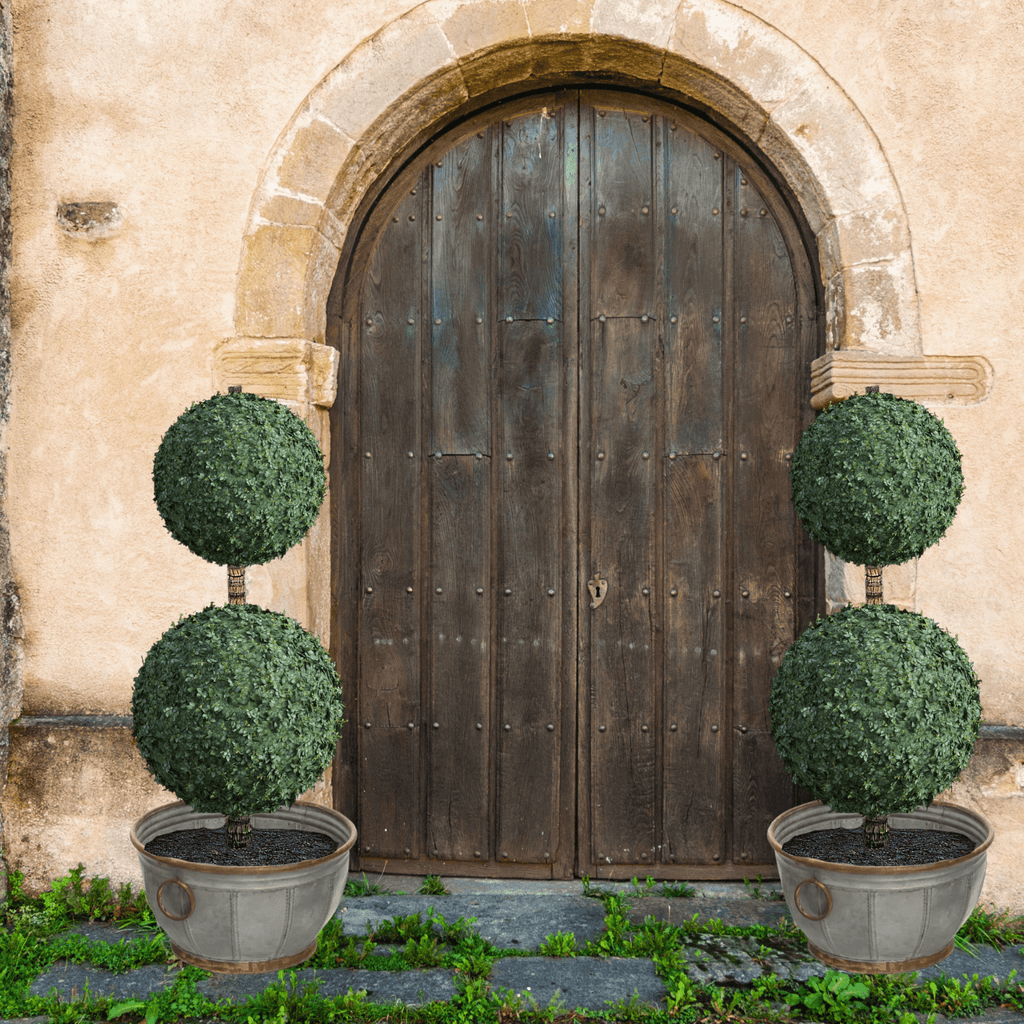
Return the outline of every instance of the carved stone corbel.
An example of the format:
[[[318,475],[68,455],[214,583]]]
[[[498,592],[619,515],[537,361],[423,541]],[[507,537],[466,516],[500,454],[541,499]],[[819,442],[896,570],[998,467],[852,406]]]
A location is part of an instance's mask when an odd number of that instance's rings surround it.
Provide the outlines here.
[[[828,352],[813,362],[811,368],[811,403],[814,409],[822,409],[831,402],[844,399],[855,393],[863,393],[869,385],[878,385],[882,391],[931,405],[972,405],[983,401],[990,393],[992,382],[992,366],[985,358],[977,356],[888,356],[866,351],[836,351]]]

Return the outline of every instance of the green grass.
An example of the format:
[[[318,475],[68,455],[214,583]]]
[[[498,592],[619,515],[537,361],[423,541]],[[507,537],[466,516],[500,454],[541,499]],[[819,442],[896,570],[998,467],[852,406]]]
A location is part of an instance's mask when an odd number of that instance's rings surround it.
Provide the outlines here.
[[[800,985],[769,973],[743,989],[693,982],[686,969],[707,959],[730,959],[729,939],[740,940],[754,961],[775,957],[806,959],[806,939],[787,917],[780,926],[727,927],[720,921],[699,922],[697,914],[677,925],[647,917],[640,924],[630,923],[625,909],[646,895],[690,896],[690,887],[644,880],[617,891],[595,888],[584,878],[583,891],[604,904],[604,931],[596,941],[580,944],[572,933],[550,934],[537,952],[497,949],[476,933],[473,919],[450,922],[432,907],[425,913],[394,917],[362,936],[345,935],[341,921],[334,919],[320,932],[317,954],[301,968],[345,967],[395,971],[439,967],[454,973],[457,992],[450,1002],[414,1008],[373,1002],[359,991],[332,999],[320,996],[317,985],[297,983],[295,971],[279,972],[277,982],[246,1002],[213,1004],[197,991],[196,983],[211,975],[191,966],[178,972],[173,986],[153,997],[118,1001],[81,992],[70,1001],[28,996],[31,981],[61,957],[122,973],[147,964],[175,964],[164,935],[157,927],[144,895],[124,885],[114,892],[105,878],[84,879],[81,865],[36,898],[25,895],[19,872],[9,875],[9,897],[0,910],[6,928],[0,931],[0,1019],[45,1015],[55,1024],[114,1021],[124,1024],[165,1024],[203,1017],[244,1024],[311,1022],[430,1024],[545,1022],[560,1024],[606,1021],[633,1021],[655,1024],[813,1020],[841,1024],[918,1024],[914,1014],[974,1015],[989,1006],[1008,1006],[1024,1014],[1024,987],[1013,974],[1001,989],[989,978],[947,978],[916,984],[916,975],[856,976],[833,971]],[[539,1005],[528,996],[492,989],[488,980],[494,960],[507,955],[650,958],[669,993],[664,1009],[651,1010],[634,997],[620,1000],[599,1013],[585,1012],[561,1004]],[[957,942],[968,949],[985,943],[998,949],[1024,943],[1024,919],[977,909],[960,931]],[[144,931],[142,937],[102,943],[62,933],[71,923],[102,920]],[[364,878],[345,893],[351,897],[383,891]],[[751,895],[762,898],[760,877]],[[437,878],[434,895],[445,889]]]

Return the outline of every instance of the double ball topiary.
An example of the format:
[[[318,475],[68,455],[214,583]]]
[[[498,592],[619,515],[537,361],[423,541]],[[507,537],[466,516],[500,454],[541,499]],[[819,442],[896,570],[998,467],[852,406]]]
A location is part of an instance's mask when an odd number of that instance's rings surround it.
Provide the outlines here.
[[[154,459],[153,476],[157,508],[172,536],[202,558],[216,564],[238,566],[261,564],[280,556],[301,540],[313,523],[325,496],[326,480],[321,451],[310,429],[279,402],[240,392],[215,396],[191,407],[167,430]]]
[[[810,535],[836,556],[854,564],[877,566],[900,564],[920,555],[943,536],[954,518],[963,490],[960,452],[943,422],[919,404],[884,392],[853,396],[823,412],[804,433],[794,453],[792,463],[792,490],[795,510]]]
[[[208,608],[177,623],[150,649],[136,678],[132,706],[134,739],[151,775],[197,811],[221,813],[238,820],[287,805],[312,786],[331,760],[344,713],[340,683],[331,659],[316,638],[287,616],[244,603]],[[169,428],[155,456],[153,474],[157,506],[171,534],[205,560],[232,566],[259,564],[280,556],[305,535],[319,511],[327,487],[322,452],[305,423],[279,403],[244,393],[230,393],[193,405]]]
[[[771,734],[780,757],[795,781],[836,812],[855,812],[875,819],[924,806],[952,783],[968,763],[978,732],[981,710],[978,681],[970,661],[955,639],[928,617],[886,604],[846,608],[813,624],[791,645],[774,679],[769,702]]]
[[[150,649],[135,681],[132,708],[134,737],[153,778],[199,812],[217,812],[236,818],[277,810],[311,787],[332,759],[343,712],[340,684],[332,660],[317,639],[287,616],[250,605],[211,606],[178,622]]]

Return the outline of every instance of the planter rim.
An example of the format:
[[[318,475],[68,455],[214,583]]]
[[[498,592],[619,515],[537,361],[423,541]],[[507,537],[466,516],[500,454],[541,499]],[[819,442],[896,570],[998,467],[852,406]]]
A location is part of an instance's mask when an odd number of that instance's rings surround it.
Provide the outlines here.
[[[148,852],[138,838],[138,830],[149,818],[175,807],[188,807],[184,801],[179,800],[155,808],[145,814],[134,823],[130,831],[130,840],[140,854],[173,868],[183,868],[216,874],[241,874],[268,875],[293,871],[318,865],[345,855],[352,849],[357,837],[355,826],[348,818],[336,810],[308,801],[297,801],[278,810],[286,810],[290,807],[311,808],[339,819],[348,828],[348,840],[331,853],[319,858],[274,865],[256,865],[250,866],[211,864],[204,862],[196,862],[161,856]],[[197,815],[210,814],[221,817],[226,817],[216,812],[193,812]],[[275,812],[256,812],[260,815],[272,816]]]
[[[924,872],[959,864],[985,852],[994,840],[994,829],[986,817],[978,811],[945,801],[934,801],[922,809],[933,807],[949,807],[965,813],[979,821],[985,828],[986,836],[972,851],[960,857],[914,865],[861,865],[827,861],[785,853],[775,835],[776,828],[785,819],[801,811],[816,807],[827,807],[822,801],[815,800],[791,808],[776,817],[768,828],[767,837],[776,855],[810,868],[824,869],[855,874],[865,874],[906,875]],[[852,812],[830,812],[836,814],[848,814]]]

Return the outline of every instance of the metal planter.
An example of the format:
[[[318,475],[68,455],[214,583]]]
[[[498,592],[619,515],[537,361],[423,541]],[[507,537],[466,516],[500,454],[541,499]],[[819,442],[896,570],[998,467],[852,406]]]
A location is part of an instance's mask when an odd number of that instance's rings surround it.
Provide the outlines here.
[[[253,973],[279,970],[305,961],[316,951],[318,934],[341,902],[348,871],[350,851],[356,839],[356,829],[346,817],[329,808],[301,801],[272,813],[251,815],[252,829],[288,829],[323,832],[338,840],[340,847],[328,856],[292,864],[244,867],[193,863],[146,853],[145,844],[160,834],[199,827],[220,828],[226,820],[222,814],[193,812],[190,806],[181,801],[154,809],[136,821],[129,836],[139,855],[147,898],[159,925],[167,934],[176,957],[207,970],[228,973]]]
[[[889,815],[890,827],[963,832],[979,844],[965,857],[920,865],[883,867],[840,864],[786,854],[782,845],[798,834],[840,827],[857,829],[863,822],[861,815],[835,813],[817,800],[791,809],[773,819],[767,835],[774,850],[785,897],[794,921],[808,938],[810,952],[822,962],[837,969],[859,973],[894,973],[919,970],[942,960],[953,950],[955,934],[977,904],[985,876],[987,851],[994,837],[992,826],[981,814],[955,805],[936,802],[908,814]]]

